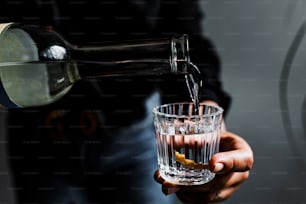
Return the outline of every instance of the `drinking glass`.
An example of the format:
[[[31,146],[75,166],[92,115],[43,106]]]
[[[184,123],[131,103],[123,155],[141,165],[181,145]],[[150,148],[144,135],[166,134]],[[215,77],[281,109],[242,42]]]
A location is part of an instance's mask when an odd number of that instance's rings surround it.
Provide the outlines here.
[[[182,185],[198,185],[206,183],[212,180],[216,175],[208,169],[208,163],[212,156],[219,151],[220,135],[222,119],[223,109],[220,107],[202,104],[195,106],[194,103],[183,102],[181,103],[176,103],[166,104],[153,108],[153,114],[155,130],[155,136],[157,151],[157,158],[161,176],[166,180],[171,183]]]

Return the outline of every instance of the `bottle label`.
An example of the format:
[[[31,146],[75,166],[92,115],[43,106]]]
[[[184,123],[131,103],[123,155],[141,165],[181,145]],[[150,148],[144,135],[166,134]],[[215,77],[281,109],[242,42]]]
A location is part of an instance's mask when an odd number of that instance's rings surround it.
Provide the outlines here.
[[[11,25],[14,23],[1,23],[0,26],[0,34],[4,31]]]

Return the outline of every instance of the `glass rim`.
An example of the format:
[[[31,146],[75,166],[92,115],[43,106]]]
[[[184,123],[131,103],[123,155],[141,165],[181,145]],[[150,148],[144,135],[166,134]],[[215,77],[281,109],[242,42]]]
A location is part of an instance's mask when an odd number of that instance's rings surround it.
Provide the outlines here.
[[[203,103],[198,104],[201,106],[204,106],[214,108],[216,109],[216,112],[212,113],[210,113],[199,115],[193,115],[195,114],[189,115],[182,115],[166,113],[163,113],[158,110],[159,109],[163,107],[177,105],[191,104],[194,105],[194,103],[192,102],[176,102],[172,103],[168,103],[156,106],[153,108],[152,113],[156,115],[168,117],[185,118],[197,118],[210,117],[220,115],[224,112],[224,109],[221,107],[216,105],[212,105]]]

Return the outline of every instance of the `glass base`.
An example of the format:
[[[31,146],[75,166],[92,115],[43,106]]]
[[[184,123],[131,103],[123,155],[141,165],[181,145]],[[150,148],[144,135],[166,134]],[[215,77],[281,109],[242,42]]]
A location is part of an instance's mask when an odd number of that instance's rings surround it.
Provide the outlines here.
[[[161,175],[167,182],[179,185],[189,185],[187,186],[194,185],[201,185],[209,182],[214,179],[215,175],[215,173],[213,173],[207,169],[203,169],[200,171],[196,170],[182,171],[167,171],[160,169],[160,173]]]

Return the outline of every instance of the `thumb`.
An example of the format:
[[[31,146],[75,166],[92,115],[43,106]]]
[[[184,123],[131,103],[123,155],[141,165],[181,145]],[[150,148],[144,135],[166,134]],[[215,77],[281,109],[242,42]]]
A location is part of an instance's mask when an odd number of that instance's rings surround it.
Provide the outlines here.
[[[240,151],[230,151],[228,152],[223,152],[215,154],[212,158],[209,165],[211,170],[216,173],[222,173],[231,171],[232,172],[241,172],[249,170],[252,168],[253,162],[252,160],[247,153]]]
[[[215,154],[211,159],[209,164],[212,171],[216,173],[220,173],[232,171],[233,172],[239,172],[246,171],[251,169],[254,163],[253,152],[251,148],[245,140],[237,135],[229,132],[226,132],[221,135],[220,148],[220,152]]]

